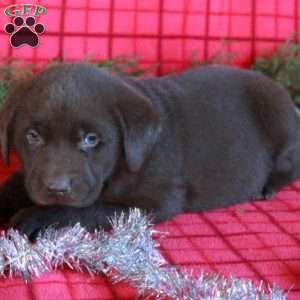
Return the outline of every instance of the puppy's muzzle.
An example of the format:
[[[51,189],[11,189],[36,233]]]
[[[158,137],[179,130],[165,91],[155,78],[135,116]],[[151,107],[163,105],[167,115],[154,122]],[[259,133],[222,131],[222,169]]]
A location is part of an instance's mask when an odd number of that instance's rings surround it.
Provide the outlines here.
[[[47,179],[44,183],[46,187],[48,192],[50,195],[59,196],[64,196],[70,193],[72,189],[72,178],[71,178],[67,176],[62,176],[57,178]]]

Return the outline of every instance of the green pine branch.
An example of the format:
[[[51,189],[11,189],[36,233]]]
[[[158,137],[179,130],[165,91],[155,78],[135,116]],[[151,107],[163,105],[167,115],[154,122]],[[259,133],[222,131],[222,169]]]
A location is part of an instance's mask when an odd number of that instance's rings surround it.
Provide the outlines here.
[[[300,44],[296,42],[292,39],[288,39],[284,44],[278,46],[274,53],[265,55],[256,59],[252,65],[252,69],[259,71],[270,77],[279,83],[287,89],[296,105],[300,106]]]

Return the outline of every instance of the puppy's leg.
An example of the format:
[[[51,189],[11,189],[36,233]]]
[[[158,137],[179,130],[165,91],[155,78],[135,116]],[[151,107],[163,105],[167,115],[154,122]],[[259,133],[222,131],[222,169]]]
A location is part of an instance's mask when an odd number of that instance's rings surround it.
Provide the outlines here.
[[[50,226],[54,226],[57,228],[68,226],[72,226],[79,223],[89,231],[92,232],[97,228],[110,229],[111,225],[109,221],[109,217],[118,216],[122,213],[129,214],[129,207],[121,205],[101,204],[96,205],[93,205],[87,208],[80,208],[56,206],[34,206],[21,210],[13,216],[10,222],[10,226],[17,229],[25,234],[33,241],[37,238],[38,232]]]
[[[107,229],[111,226],[110,225],[108,218],[115,214],[119,214],[123,211],[128,212],[129,208],[124,206],[112,205],[94,205],[84,208],[79,208],[63,206],[32,206],[19,211],[10,219],[10,226],[15,228],[26,234],[29,238],[34,239],[39,231],[51,225],[57,228],[74,225],[79,223],[90,231],[92,231],[100,227]]]
[[[285,186],[289,184],[294,180],[295,180],[300,177],[300,166],[299,166],[289,171],[282,171],[276,170],[272,172],[267,183],[264,187],[262,193],[263,198],[267,200],[275,196],[277,192]]]
[[[40,230],[51,225],[55,225],[58,227],[73,225],[79,222],[83,226],[89,231],[93,231],[97,228],[110,229],[109,217],[119,215],[123,212],[128,215],[130,207],[137,207],[141,209],[152,216],[155,223],[163,221],[182,211],[183,194],[182,190],[173,188],[170,190],[165,188],[156,190],[160,192],[160,198],[157,192],[156,195],[158,197],[141,196],[134,199],[124,201],[122,205],[121,201],[118,203],[108,203],[101,200],[90,207],[79,208],[62,206],[33,206],[19,211],[11,220],[11,226],[17,228],[31,239],[34,240]]]
[[[18,171],[7,179],[4,183],[0,185],[0,223],[5,223],[18,211],[23,208],[31,206],[32,204],[26,191],[24,185],[24,177],[22,172]]]
[[[289,173],[273,172],[272,172],[270,177],[267,183],[264,187],[262,193],[262,198],[266,200],[273,198],[280,189],[286,185],[291,182],[291,177]]]
[[[262,192],[264,199],[268,199],[273,197],[276,193],[278,191],[283,187],[287,185],[296,179],[300,177],[300,145],[298,145],[288,149],[281,154],[277,160],[267,182],[264,187]]]
[[[138,207],[151,214],[154,222],[161,222],[170,218],[179,213],[183,212],[186,205],[186,187],[180,178],[167,179],[162,177],[155,177],[143,182],[131,192],[122,191],[121,194],[112,195],[106,203],[115,204],[119,204],[131,207]]]

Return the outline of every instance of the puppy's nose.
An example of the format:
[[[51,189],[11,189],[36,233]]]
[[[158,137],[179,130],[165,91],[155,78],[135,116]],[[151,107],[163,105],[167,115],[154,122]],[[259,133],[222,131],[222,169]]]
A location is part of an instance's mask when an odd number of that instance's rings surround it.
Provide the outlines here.
[[[60,195],[63,195],[71,191],[71,179],[67,177],[60,177],[62,178],[57,178],[49,180],[46,181],[45,184],[47,188],[48,192]]]

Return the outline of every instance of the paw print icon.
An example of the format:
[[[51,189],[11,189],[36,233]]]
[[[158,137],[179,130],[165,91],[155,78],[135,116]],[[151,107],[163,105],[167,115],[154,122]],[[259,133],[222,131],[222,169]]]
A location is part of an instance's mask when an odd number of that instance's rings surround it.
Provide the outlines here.
[[[39,35],[43,34],[45,30],[45,26],[41,23],[37,23],[34,17],[30,16],[25,19],[25,18],[18,16],[11,23],[7,23],[4,28],[6,33],[11,35],[10,42],[12,47],[17,48],[23,45],[27,45],[33,47],[37,47],[39,43]]]

